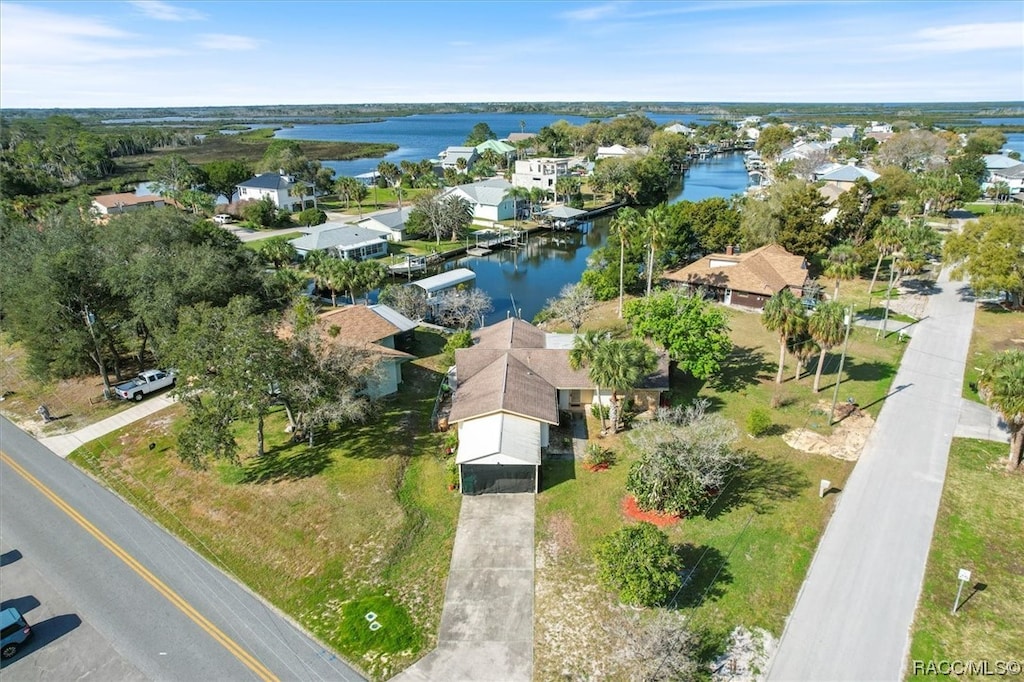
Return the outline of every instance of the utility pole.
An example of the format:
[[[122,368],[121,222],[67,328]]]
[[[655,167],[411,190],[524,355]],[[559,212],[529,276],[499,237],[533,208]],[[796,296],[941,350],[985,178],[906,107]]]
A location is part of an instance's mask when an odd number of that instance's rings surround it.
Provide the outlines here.
[[[830,427],[834,422],[834,416],[842,375],[846,355],[848,347],[848,343],[852,321],[852,305],[844,315],[845,332],[843,348],[830,411],[829,422]]]

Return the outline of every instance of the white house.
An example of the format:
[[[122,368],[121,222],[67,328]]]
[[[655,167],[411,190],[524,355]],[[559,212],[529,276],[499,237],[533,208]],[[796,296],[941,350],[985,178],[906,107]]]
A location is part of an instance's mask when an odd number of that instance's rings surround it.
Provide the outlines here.
[[[307,183],[301,182],[292,176],[279,173],[264,173],[256,176],[236,186],[239,201],[254,200],[258,201],[268,196],[276,207],[294,211],[303,209],[306,202],[313,199],[312,187]],[[305,189],[302,197],[292,195],[292,189],[297,185],[302,185]]]
[[[1005,184],[1009,189],[1009,194],[1013,195],[1021,192],[1024,188],[1024,163],[1018,163],[1015,165],[1002,168],[990,169],[987,174],[986,179],[982,186],[985,189],[1000,184]]]
[[[694,129],[679,123],[678,123],[665,127],[665,132],[671,132],[688,136],[693,134],[697,131]]]
[[[858,179],[865,178],[869,182],[873,182],[879,178],[879,174],[869,169],[859,167],[851,164],[841,165],[838,164],[820,173],[815,172],[814,177],[815,181],[823,181],[829,184],[834,185],[844,190],[852,187]]]
[[[598,146],[595,159],[616,158],[620,158],[647,153],[649,149],[643,146],[634,148],[630,148],[619,144],[615,144],[610,146]]]
[[[570,175],[570,158],[532,158],[515,161],[512,185],[516,187],[523,187],[529,189],[537,188],[549,192],[554,192],[558,178]]]
[[[303,236],[288,241],[303,258],[311,252],[319,250],[326,251],[331,255],[340,259],[361,261],[372,258],[380,258],[387,255],[387,241],[381,233],[356,226],[327,223],[323,225],[305,229]]]
[[[398,242],[403,241],[405,234],[405,224],[408,219],[413,207],[407,206],[402,208],[380,212],[357,220],[351,224],[355,226],[380,233],[387,241]]]
[[[160,208],[167,204],[166,200],[158,195],[152,195],[138,196],[133,193],[129,192],[95,196],[92,200],[91,207],[102,216],[125,213],[145,208]]]
[[[458,170],[458,160],[462,158],[465,162],[465,169],[469,170],[479,157],[476,148],[472,147],[456,146],[450,146],[440,154],[442,169],[446,169],[450,168]]]
[[[491,178],[450,188],[442,194],[442,198],[453,194],[460,197],[469,202],[473,210],[473,218],[492,222],[511,219],[514,215],[515,203],[507,194],[513,185],[501,178]]]

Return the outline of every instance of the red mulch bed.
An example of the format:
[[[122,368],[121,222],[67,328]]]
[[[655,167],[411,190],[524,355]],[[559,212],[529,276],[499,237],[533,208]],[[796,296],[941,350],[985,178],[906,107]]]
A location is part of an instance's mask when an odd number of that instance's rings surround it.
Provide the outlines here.
[[[600,463],[602,464],[585,465],[588,470],[592,472],[596,472],[607,471],[610,467],[610,465],[606,463]]]
[[[636,520],[649,522],[658,527],[664,527],[672,525],[678,522],[682,518],[678,515],[673,515],[650,511],[651,512],[641,510],[637,505],[635,498],[630,494],[623,498],[621,507],[624,514],[629,518]]]

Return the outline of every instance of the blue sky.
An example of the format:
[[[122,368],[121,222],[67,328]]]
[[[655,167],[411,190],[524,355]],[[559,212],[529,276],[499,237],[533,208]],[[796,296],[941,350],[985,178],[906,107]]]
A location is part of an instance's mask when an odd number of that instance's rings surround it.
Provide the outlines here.
[[[748,2],[743,0],[696,2],[432,2],[427,0],[362,2],[176,2],[156,0],[125,2],[12,2],[0,1],[0,107],[142,107],[263,104],[527,101],[850,102],[1024,101],[1024,1],[1012,0],[965,2]]]

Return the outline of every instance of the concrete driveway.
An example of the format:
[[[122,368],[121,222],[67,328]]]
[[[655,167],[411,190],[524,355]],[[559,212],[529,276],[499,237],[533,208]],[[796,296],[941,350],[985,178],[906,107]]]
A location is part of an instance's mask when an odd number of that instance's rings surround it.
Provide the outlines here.
[[[463,498],[446,593],[437,648],[393,680],[401,682],[412,682],[444,680],[448,682],[528,682],[532,679],[533,661],[534,531],[535,496],[531,494],[490,494]]]

